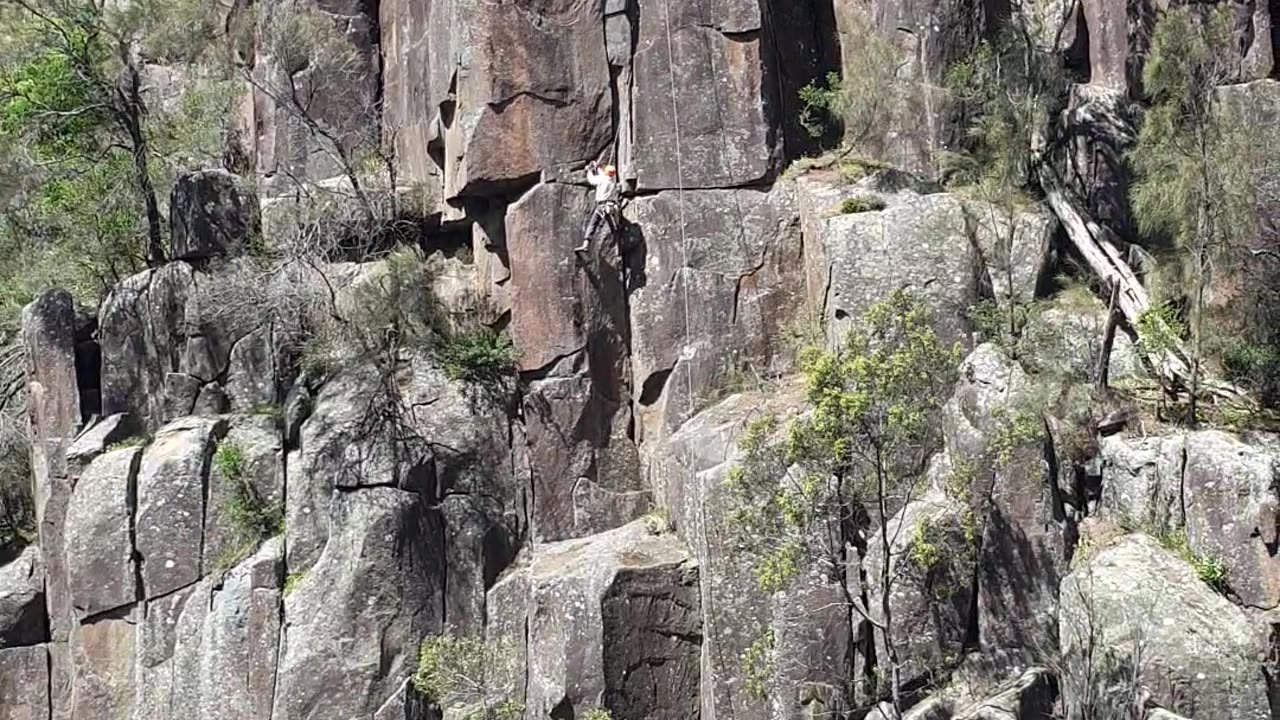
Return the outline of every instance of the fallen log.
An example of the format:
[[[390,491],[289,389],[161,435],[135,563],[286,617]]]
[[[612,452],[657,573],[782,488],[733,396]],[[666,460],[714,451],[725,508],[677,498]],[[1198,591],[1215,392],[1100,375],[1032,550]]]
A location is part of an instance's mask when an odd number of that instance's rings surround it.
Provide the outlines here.
[[[1118,239],[1111,230],[1095,222],[1068,191],[1053,170],[1046,163],[1039,168],[1040,183],[1048,204],[1061,223],[1069,240],[1102,282],[1103,287],[1113,288],[1116,305],[1131,328],[1138,328],[1140,319],[1151,309],[1150,296],[1124,258],[1117,245]],[[1192,357],[1179,345],[1161,355],[1149,354],[1147,359],[1171,387],[1194,388]],[[1198,386],[1211,395],[1234,404],[1255,405],[1249,397],[1230,384],[1211,377],[1201,368]]]

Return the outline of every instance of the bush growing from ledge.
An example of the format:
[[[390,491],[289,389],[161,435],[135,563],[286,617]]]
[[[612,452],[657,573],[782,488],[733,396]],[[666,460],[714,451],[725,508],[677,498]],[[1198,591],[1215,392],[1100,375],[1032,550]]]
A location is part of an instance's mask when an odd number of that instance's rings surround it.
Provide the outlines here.
[[[480,384],[495,384],[515,374],[518,354],[510,338],[505,335],[485,326],[477,326],[450,333],[441,343],[434,355],[447,376],[452,380]]]
[[[233,536],[232,544],[218,560],[218,565],[224,569],[228,569],[252,553],[265,540],[284,531],[284,510],[281,502],[269,503],[261,498],[247,476],[248,463],[242,448],[233,442],[222,442],[214,454],[214,465],[231,487],[231,493],[224,502],[222,510],[229,523]]]
[[[495,687],[493,675],[506,659],[507,651],[505,647],[495,647],[478,638],[457,637],[449,634],[427,636],[420,645],[417,669],[412,678],[414,688],[441,709],[459,709],[466,720],[517,720],[522,717],[525,709],[523,704],[509,697],[500,697],[499,688]]]
[[[848,198],[842,201],[839,209],[841,214],[857,214],[870,212],[883,211],[886,207],[886,203],[881,199],[877,197],[868,195],[861,195]]]
[[[1220,559],[1197,553],[1190,545],[1185,530],[1180,529],[1160,534],[1158,539],[1165,548],[1186,562],[1192,567],[1199,579],[1220,594],[1224,594],[1228,591],[1227,572],[1225,565]]]

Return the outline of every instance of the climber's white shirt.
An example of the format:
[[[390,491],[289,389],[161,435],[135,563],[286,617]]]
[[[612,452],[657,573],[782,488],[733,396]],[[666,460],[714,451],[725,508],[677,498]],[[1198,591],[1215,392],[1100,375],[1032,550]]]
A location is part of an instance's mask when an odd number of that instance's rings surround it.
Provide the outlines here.
[[[611,177],[607,175],[602,171],[597,170],[587,172],[587,180],[596,190],[596,198],[596,203],[615,202],[619,199],[619,185],[615,177]]]

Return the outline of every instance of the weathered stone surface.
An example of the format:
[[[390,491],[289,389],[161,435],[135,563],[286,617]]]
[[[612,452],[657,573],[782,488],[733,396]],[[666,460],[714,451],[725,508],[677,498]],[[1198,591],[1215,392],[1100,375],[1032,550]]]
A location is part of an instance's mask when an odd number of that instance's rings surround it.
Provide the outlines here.
[[[461,516],[481,523],[473,529],[451,528],[450,537],[460,542],[464,536],[479,542],[493,529],[497,534],[489,539],[515,546],[527,527],[524,488],[513,479],[510,432],[504,398],[478,395],[462,383],[450,381],[425,357],[416,357],[393,378],[382,378],[374,367],[356,368],[327,382],[316,395],[313,408],[299,431],[299,449],[290,452],[286,512],[290,571],[302,571],[314,563],[330,534],[328,509],[338,488],[383,486],[400,488],[432,498],[453,497]],[[458,584],[455,592],[482,595],[484,588]],[[467,556],[478,548],[455,548]],[[394,381],[394,396],[384,383]]]
[[[225,436],[218,440],[208,474],[207,501],[203,526],[202,565],[206,573],[227,566],[246,554],[246,544],[258,542],[257,530],[239,526],[235,517],[237,503],[244,503],[267,515],[277,513],[283,519],[285,486],[284,463],[280,432],[273,417],[258,415],[232,417]]]
[[[526,178],[552,166],[583,162],[596,156],[609,142],[611,134],[610,74],[605,48],[601,4],[556,0],[533,7],[459,0],[426,4],[397,0],[379,6],[386,62],[384,126],[394,131],[402,176],[415,183],[439,177],[445,199],[487,192],[492,186]]]
[[[581,240],[582,228],[591,211],[589,192],[580,187],[558,183],[538,185],[509,207],[506,218],[507,251],[510,259],[511,335],[520,353],[520,368],[526,372],[548,367],[560,359],[591,348],[589,361],[606,363],[609,367],[591,368],[596,372],[620,372],[623,343],[627,326],[617,246],[600,235],[593,256],[599,260],[584,269],[572,251]]]
[[[1058,693],[1056,680],[1051,672],[1042,668],[1031,668],[1007,688],[956,714],[953,720],[1042,720],[1052,717]]]
[[[28,409],[32,433],[32,465],[37,521],[40,525],[42,543],[56,542],[57,538],[47,534],[61,529],[48,526],[45,519],[46,504],[57,496],[56,502],[65,502],[70,490],[62,480],[66,475],[66,451],[82,421],[75,363],[75,340],[76,320],[72,297],[64,291],[50,290],[37,297],[22,313],[23,340],[26,353]]]
[[[1030,319],[1019,344],[1019,360],[1031,371],[1061,373],[1074,379],[1084,381],[1095,379],[1107,322],[1108,308],[1094,297],[1080,298],[1073,296],[1069,298],[1058,297]],[[1145,372],[1133,342],[1123,329],[1117,328],[1108,370],[1108,378],[1113,381],[1142,376]]]
[[[576,261],[572,248],[577,244],[588,209],[589,194],[574,186],[554,183],[539,185],[507,209],[506,232],[510,268],[511,334],[520,355],[520,369],[547,377],[532,384],[523,402],[534,491],[535,532],[541,540],[562,539],[607,529],[635,517],[627,508],[644,500],[633,493],[641,489],[631,418],[632,378],[626,350],[629,325],[623,278],[623,255],[616,243],[599,239],[587,261]],[[592,495],[597,493],[623,498],[614,519]]]
[[[135,522],[135,547],[142,564],[141,575],[145,597],[149,599],[161,596],[197,581],[202,575],[201,550],[205,505],[205,485],[213,443],[222,430],[221,423],[214,419],[184,418],[162,428],[143,454],[137,476],[137,512]]]
[[[89,463],[114,445],[139,436],[143,433],[142,427],[135,417],[124,413],[118,413],[100,420],[80,433],[67,451],[66,455],[69,469],[74,474],[78,475]]]
[[[631,294],[632,365],[637,387],[643,387],[641,417],[645,441],[658,441],[693,415],[714,387],[734,372],[773,376],[789,362],[785,338],[803,303],[799,222],[793,199],[787,187],[769,192],[754,190],[713,190],[682,193],[664,193],[635,200],[629,212],[646,250],[642,281],[633,280],[635,291]]]
[[[109,452],[93,461],[83,473],[75,488],[65,520],[65,547],[69,590],[76,615],[82,619],[133,603],[138,599],[137,572],[134,557],[133,517],[137,496],[137,473],[142,452],[137,446]]]
[[[643,2],[641,6],[635,64],[634,158],[638,183],[642,189],[731,187],[749,184],[768,176],[781,155],[772,131],[776,122],[768,104],[773,89],[766,84],[767,47],[762,38],[762,10],[756,2],[698,0],[679,3]]]
[[[1181,526],[1183,522],[1182,503],[1182,477],[1186,446],[1185,438],[1181,435],[1165,436],[1158,435],[1141,438],[1118,435],[1104,438],[1099,445],[1102,462],[1101,515],[1122,524],[1146,529],[1149,533],[1158,534]]]
[[[1037,286],[1048,269],[1053,238],[1058,229],[1058,221],[1047,208],[1041,206],[1012,210],[991,202],[970,200],[965,205],[974,240],[980,252],[980,261],[985,268],[996,301],[1003,305],[1011,298],[1015,303],[1026,305],[1036,298]]]
[[[1136,643],[1142,643],[1140,672],[1156,703],[1166,707],[1195,707],[1197,717],[1228,717],[1240,720],[1265,720],[1270,717],[1266,685],[1260,665],[1263,649],[1243,611],[1199,581],[1191,567],[1165,551],[1155,540],[1143,535],[1127,535],[1099,549],[1062,581],[1060,631],[1064,661],[1063,701],[1068,710],[1079,706],[1080,679],[1101,671],[1101,656],[1088,661],[1089,637],[1095,637],[1095,649],[1104,647],[1123,672],[1132,670],[1136,660]]]
[[[905,507],[890,519],[887,530],[890,543],[888,566],[891,629],[900,661],[900,671],[903,682],[910,683],[926,678],[961,656],[974,600],[974,565],[977,548],[972,539],[967,539],[964,527],[965,506],[936,490]],[[885,624],[886,618],[881,603],[885,555],[879,535],[868,538],[868,550],[863,563],[869,613],[874,623]],[[876,632],[876,658],[889,658],[883,633]],[[917,538],[922,539],[924,547],[917,547]]]
[[[977,347],[960,366],[960,381],[942,413],[942,426],[951,465],[965,470],[968,500],[976,515],[982,539],[978,562],[978,606],[979,640],[986,651],[1024,651],[1030,648],[1055,646],[1058,581],[1066,571],[1067,552],[1074,530],[1065,513],[1062,496],[1047,459],[1053,456],[1052,445],[1038,410],[1028,403],[1030,384],[1023,370],[992,343]]]
[[[235,256],[248,252],[259,239],[261,231],[261,221],[256,192],[251,183],[225,170],[217,169],[187,173],[178,178],[172,191],[170,207],[172,258],[182,260],[193,260],[219,256]]]
[[[277,383],[274,346],[270,329],[266,327],[261,327],[239,339],[229,353],[226,387],[230,410],[234,412],[255,412],[264,407],[273,405],[277,400]]]
[[[770,602],[730,533],[724,532],[717,519],[727,516],[732,504],[723,482],[735,459],[737,440],[749,421],[763,413],[776,412],[783,423],[803,405],[802,397],[797,387],[782,387],[767,397],[753,394],[735,395],[698,414],[669,438],[655,451],[649,475],[658,505],[669,510],[672,523],[698,560],[701,607],[706,609],[703,616],[702,717],[770,718],[770,704],[747,691],[741,657],[768,630],[793,653],[768,683],[787,713],[800,710],[815,690],[827,686],[838,688],[841,697],[851,676],[852,638],[847,603],[822,602],[815,598],[844,597],[839,585],[826,578],[811,586],[808,579]],[[815,639],[816,628],[822,628],[826,635]]]
[[[160,427],[165,414],[166,377],[183,354],[186,325],[186,305],[188,296],[193,292],[194,279],[191,267],[184,262],[176,262],[132,276],[117,284],[101,306],[99,334],[102,348],[102,401],[104,414],[127,412],[137,415],[150,430]]]
[[[45,571],[39,548],[32,546],[0,568],[0,648],[33,645],[45,642],[49,639],[48,619],[45,608]]]
[[[1182,501],[1189,544],[1199,554],[1221,560],[1226,565],[1230,587],[1245,605],[1263,608],[1280,606],[1280,559],[1274,556],[1277,529],[1280,525],[1280,498],[1276,495],[1280,480],[1280,469],[1277,465],[1277,445],[1251,444],[1224,432],[1202,431],[1188,434],[1186,441],[1186,463],[1182,476]]]
[[[0,649],[0,720],[46,720],[50,717],[48,660],[48,651],[42,644],[32,646]]]
[[[202,719],[262,718],[271,716],[276,677],[278,643],[282,616],[280,607],[284,574],[282,539],[276,538],[264,544],[253,557],[235,568],[224,577],[220,588],[213,589],[204,626],[200,657],[201,681],[200,705]]]
[[[374,715],[398,690],[416,663],[418,643],[429,633],[440,632],[444,565],[440,553],[445,533],[438,514],[417,495],[390,487],[375,487],[336,494],[328,511],[333,531],[318,558],[285,599],[285,616],[273,717],[303,717],[318,720],[343,720]]]
[[[539,546],[519,569],[501,580],[489,596],[493,604],[493,617],[526,618],[529,681],[524,697],[529,712],[539,716],[607,707],[619,718],[651,718],[690,719],[699,717],[699,686],[702,634],[697,568],[674,535],[653,535],[642,521],[590,538]],[[527,641],[523,633],[515,638],[522,646]],[[504,590],[514,584],[521,592]]]
[[[933,313],[938,332],[944,342],[967,342],[969,337],[965,313],[977,300],[980,263],[969,239],[963,202],[948,194],[919,195],[912,191],[874,193],[886,202],[885,210],[839,215],[839,192],[833,195],[821,180],[802,178],[798,183],[802,216],[805,220],[805,246],[804,257],[809,308],[820,308],[830,341],[842,339],[853,325],[873,304],[898,289],[905,289],[926,303]]]
[[[584,536],[617,527],[644,514],[651,505],[650,495],[641,483],[638,453],[628,435],[629,414],[582,373],[572,377],[552,378],[532,383],[523,400],[526,444],[529,453],[533,503],[532,530],[535,538],[545,541]]]
[[[135,669],[136,626],[130,618],[104,618],[77,627],[72,633],[70,646],[73,671],[70,720],[133,720],[135,694],[137,687]]]

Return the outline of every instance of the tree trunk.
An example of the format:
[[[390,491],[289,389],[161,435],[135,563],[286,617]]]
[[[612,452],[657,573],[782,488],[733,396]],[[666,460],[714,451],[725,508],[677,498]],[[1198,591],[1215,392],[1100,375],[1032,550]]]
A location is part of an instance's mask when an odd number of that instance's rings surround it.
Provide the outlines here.
[[[1108,307],[1108,312],[1102,345],[1095,374],[1096,386],[1099,391],[1105,391],[1109,383],[1109,366],[1118,326],[1119,314],[1118,307],[1119,285],[1112,283],[1111,288],[1111,295]]]
[[[149,267],[164,263],[166,256],[163,241],[163,225],[155,190],[149,172],[148,146],[143,126],[145,107],[141,94],[141,79],[139,71],[128,48],[122,45],[120,55],[125,67],[121,85],[116,91],[117,99],[116,113],[118,121],[129,136],[134,167],[135,185],[144,203],[148,229],[148,241],[146,259]]]
[[[1049,205],[1062,224],[1070,241],[1105,285],[1118,284],[1117,298],[1120,311],[1131,326],[1137,327],[1140,319],[1150,308],[1150,297],[1124,259],[1113,241],[1114,235],[1110,230],[1092,221],[1065,190],[1051,168],[1042,165],[1040,171],[1041,185]],[[1194,369],[1188,353],[1180,344],[1174,350],[1148,358],[1164,380],[1174,385],[1206,391],[1220,398],[1236,403],[1253,404],[1248,398],[1228,384],[1202,377]]]
[[[880,526],[879,531],[882,553],[880,572],[881,574],[880,601],[884,624],[881,630],[886,649],[892,702],[895,712],[900,716],[902,712],[900,665],[892,625],[890,573],[891,547],[887,527],[887,516],[886,487],[883,462],[877,449],[877,496]]]

